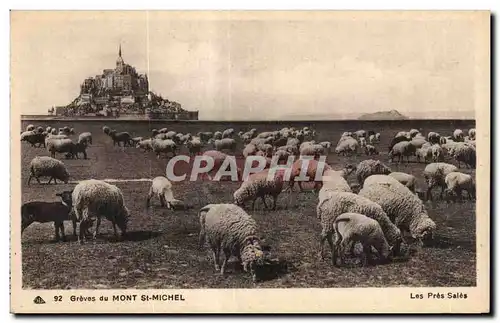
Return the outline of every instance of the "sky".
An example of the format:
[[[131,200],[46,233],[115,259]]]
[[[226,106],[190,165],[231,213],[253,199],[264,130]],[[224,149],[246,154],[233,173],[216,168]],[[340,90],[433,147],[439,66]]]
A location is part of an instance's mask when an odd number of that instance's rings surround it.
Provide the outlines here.
[[[272,13],[198,12],[36,12],[11,13],[11,103],[13,109],[21,109],[21,114],[46,114],[49,107],[69,104],[79,93],[80,85],[85,78],[101,74],[104,68],[114,68],[120,43],[124,61],[135,67],[139,73],[147,73],[152,91],[179,103],[187,110],[198,110],[200,119],[222,120],[279,119],[292,116],[315,115],[336,118],[348,115],[396,109],[406,116],[435,117],[444,116],[459,117],[474,111],[478,61],[474,49],[478,42],[478,24],[470,15],[445,16],[436,14],[432,16],[394,14],[384,17],[380,14],[324,13]]]

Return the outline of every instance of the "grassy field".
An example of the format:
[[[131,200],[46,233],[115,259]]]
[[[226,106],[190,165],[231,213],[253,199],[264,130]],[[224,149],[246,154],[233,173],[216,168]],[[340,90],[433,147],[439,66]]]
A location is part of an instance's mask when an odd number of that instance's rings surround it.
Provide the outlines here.
[[[427,203],[428,213],[437,223],[436,243],[431,247],[423,249],[408,260],[384,265],[349,268],[336,268],[318,258],[318,250],[320,226],[315,216],[317,196],[311,192],[282,194],[278,201],[278,211],[265,211],[257,201],[257,210],[252,213],[275,257],[279,257],[281,265],[266,275],[266,279],[254,286],[250,276],[232,264],[224,278],[214,271],[209,249],[200,250],[197,245],[199,228],[197,210],[206,204],[231,202],[233,193],[240,184],[229,182],[184,182],[174,183],[175,196],[193,205],[194,209],[186,211],[172,211],[159,207],[159,200],[153,200],[153,206],[146,209],[146,198],[149,188],[149,182],[120,182],[115,184],[122,189],[131,215],[128,240],[119,242],[113,240],[113,229],[109,222],[103,221],[97,241],[79,245],[72,236],[71,222],[66,222],[65,230],[70,238],[68,242],[53,243],[54,225],[34,223],[22,235],[23,287],[28,289],[125,288],[238,288],[337,287],[430,286],[476,286],[475,226],[475,202],[459,202],[450,204],[440,201]],[[166,127],[182,132],[214,131],[232,127],[237,131],[255,127],[260,131],[280,129],[285,126],[313,126],[318,132],[319,140],[330,140],[335,144],[343,131],[362,129],[380,131],[383,138],[378,147],[383,153],[377,157],[387,163],[387,147],[391,137],[398,131],[418,127],[425,133],[432,130],[448,135],[456,128],[468,129],[475,126],[474,121],[399,121],[395,122],[291,122],[231,123],[199,122],[188,123],[108,122],[109,126],[120,131],[129,131],[134,136],[146,136],[152,128]],[[144,153],[134,148],[113,148],[112,141],[100,131],[104,123],[95,121],[63,122],[23,122],[23,128],[28,124],[74,127],[76,132],[92,131],[94,145],[88,150],[89,160],[64,160],[73,180],[95,179],[126,179],[149,178],[164,175],[168,159],[157,160],[151,153]],[[74,184],[43,185],[26,185],[29,174],[27,166],[34,156],[49,155],[44,148],[33,148],[23,142],[22,149],[22,203],[37,200],[58,200],[54,193],[73,188]],[[420,189],[424,187],[422,171],[426,164],[406,163],[402,165],[390,164],[392,169],[413,174],[418,177]],[[329,154],[328,163],[338,170],[346,163],[355,163],[369,157],[363,155],[347,158]],[[355,182],[353,175],[348,181]]]

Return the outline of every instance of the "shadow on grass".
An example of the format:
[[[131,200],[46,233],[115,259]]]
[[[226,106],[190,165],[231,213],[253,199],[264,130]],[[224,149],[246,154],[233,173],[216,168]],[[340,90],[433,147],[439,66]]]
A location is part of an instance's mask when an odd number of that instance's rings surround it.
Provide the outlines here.
[[[473,251],[475,250],[475,241],[465,240],[456,240],[451,238],[451,237],[436,235],[434,240],[430,241],[425,244],[424,248],[447,249],[457,248],[457,247]]]
[[[112,240],[117,242],[121,241],[132,241],[134,242],[143,241],[155,238],[161,235],[162,234],[161,232],[147,231],[129,231],[124,238],[125,239],[120,239],[117,241],[115,237],[114,236],[109,240],[113,239]]]

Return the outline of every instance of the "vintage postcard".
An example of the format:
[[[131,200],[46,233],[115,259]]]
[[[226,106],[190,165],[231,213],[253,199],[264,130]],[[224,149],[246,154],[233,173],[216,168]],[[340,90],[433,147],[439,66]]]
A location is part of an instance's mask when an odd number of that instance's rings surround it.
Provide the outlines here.
[[[11,11],[11,313],[488,313],[490,309],[490,11],[24,11]]]

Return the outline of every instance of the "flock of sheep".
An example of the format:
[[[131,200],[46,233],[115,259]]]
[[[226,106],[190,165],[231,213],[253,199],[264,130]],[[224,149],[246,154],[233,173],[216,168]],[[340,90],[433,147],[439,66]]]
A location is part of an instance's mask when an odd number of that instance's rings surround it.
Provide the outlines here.
[[[248,176],[234,193],[231,202],[205,205],[198,212],[200,227],[199,242],[201,247],[207,242],[211,249],[216,270],[224,274],[228,258],[235,255],[246,271],[250,272],[255,282],[260,267],[267,263],[268,252],[259,237],[257,222],[246,211],[248,202],[252,202],[252,211],[259,197],[267,210],[266,197],[273,197],[272,209],[276,209],[278,197],[285,192],[294,190],[295,183],[303,190],[300,174],[304,171],[314,185],[314,191],[318,198],[316,213],[322,228],[320,255],[324,257],[324,242],[330,245],[332,263],[336,266],[344,263],[348,255],[356,255],[354,245],[362,245],[361,260],[363,266],[375,256],[379,262],[389,262],[394,257],[407,257],[410,244],[420,246],[433,239],[437,224],[428,216],[425,201],[432,198],[432,188],[441,187],[440,198],[448,200],[462,199],[465,190],[469,199],[475,198],[475,178],[459,171],[459,167],[476,168],[475,129],[470,129],[467,134],[458,129],[447,137],[431,131],[425,136],[417,129],[397,133],[389,145],[388,160],[393,163],[397,157],[399,163],[414,156],[416,161],[428,163],[422,174],[427,184],[427,192],[416,190],[416,179],[414,175],[393,171],[380,160],[366,159],[356,165],[348,164],[337,171],[317,158],[328,154],[333,146],[331,142],[316,142],[316,131],[307,127],[300,129],[288,128],[260,133],[255,129],[237,133],[232,129],[214,132],[200,132],[195,135],[178,133],[167,129],[153,130],[149,137],[133,137],[127,132],[118,132],[105,126],[102,131],[110,137],[114,145],[129,146],[153,152],[159,159],[161,154],[176,155],[184,145],[190,155],[202,154],[213,158],[218,168],[229,155],[235,155],[238,142],[245,144],[241,153],[245,158],[254,155],[265,157],[268,161],[265,169]],[[58,193],[59,202],[32,201],[22,205],[22,231],[33,222],[54,222],[56,240],[65,239],[63,220],[73,221],[73,232],[83,244],[96,221],[93,238],[97,236],[102,217],[111,221],[117,238],[117,225],[124,237],[130,216],[120,189],[116,186],[100,180],[81,180],[72,190]],[[52,156],[36,156],[29,165],[29,184],[33,177],[39,182],[40,177],[49,177],[49,182],[59,180],[68,183],[70,176],[63,162],[55,158],[55,153],[64,153],[66,158],[77,158],[80,152],[87,158],[86,149],[92,142],[92,133],[82,132],[75,143],[69,136],[74,134],[74,130],[68,127],[57,129],[29,126],[21,135],[21,141],[26,141],[34,147],[45,147]],[[343,132],[334,151],[339,155],[379,154],[380,134],[372,131]],[[166,177],[160,176],[153,179],[147,198],[147,206],[155,195],[162,205],[170,209],[186,208],[184,203],[174,198],[172,183]],[[290,156],[311,156],[315,159],[296,159],[292,165],[284,165]],[[347,179],[353,173],[358,183],[349,185]],[[444,161],[446,157],[457,162],[458,166]],[[221,264],[220,257],[221,250],[225,256]],[[207,146],[213,145],[213,149],[203,150]],[[77,222],[79,226],[78,236],[76,230]]]

